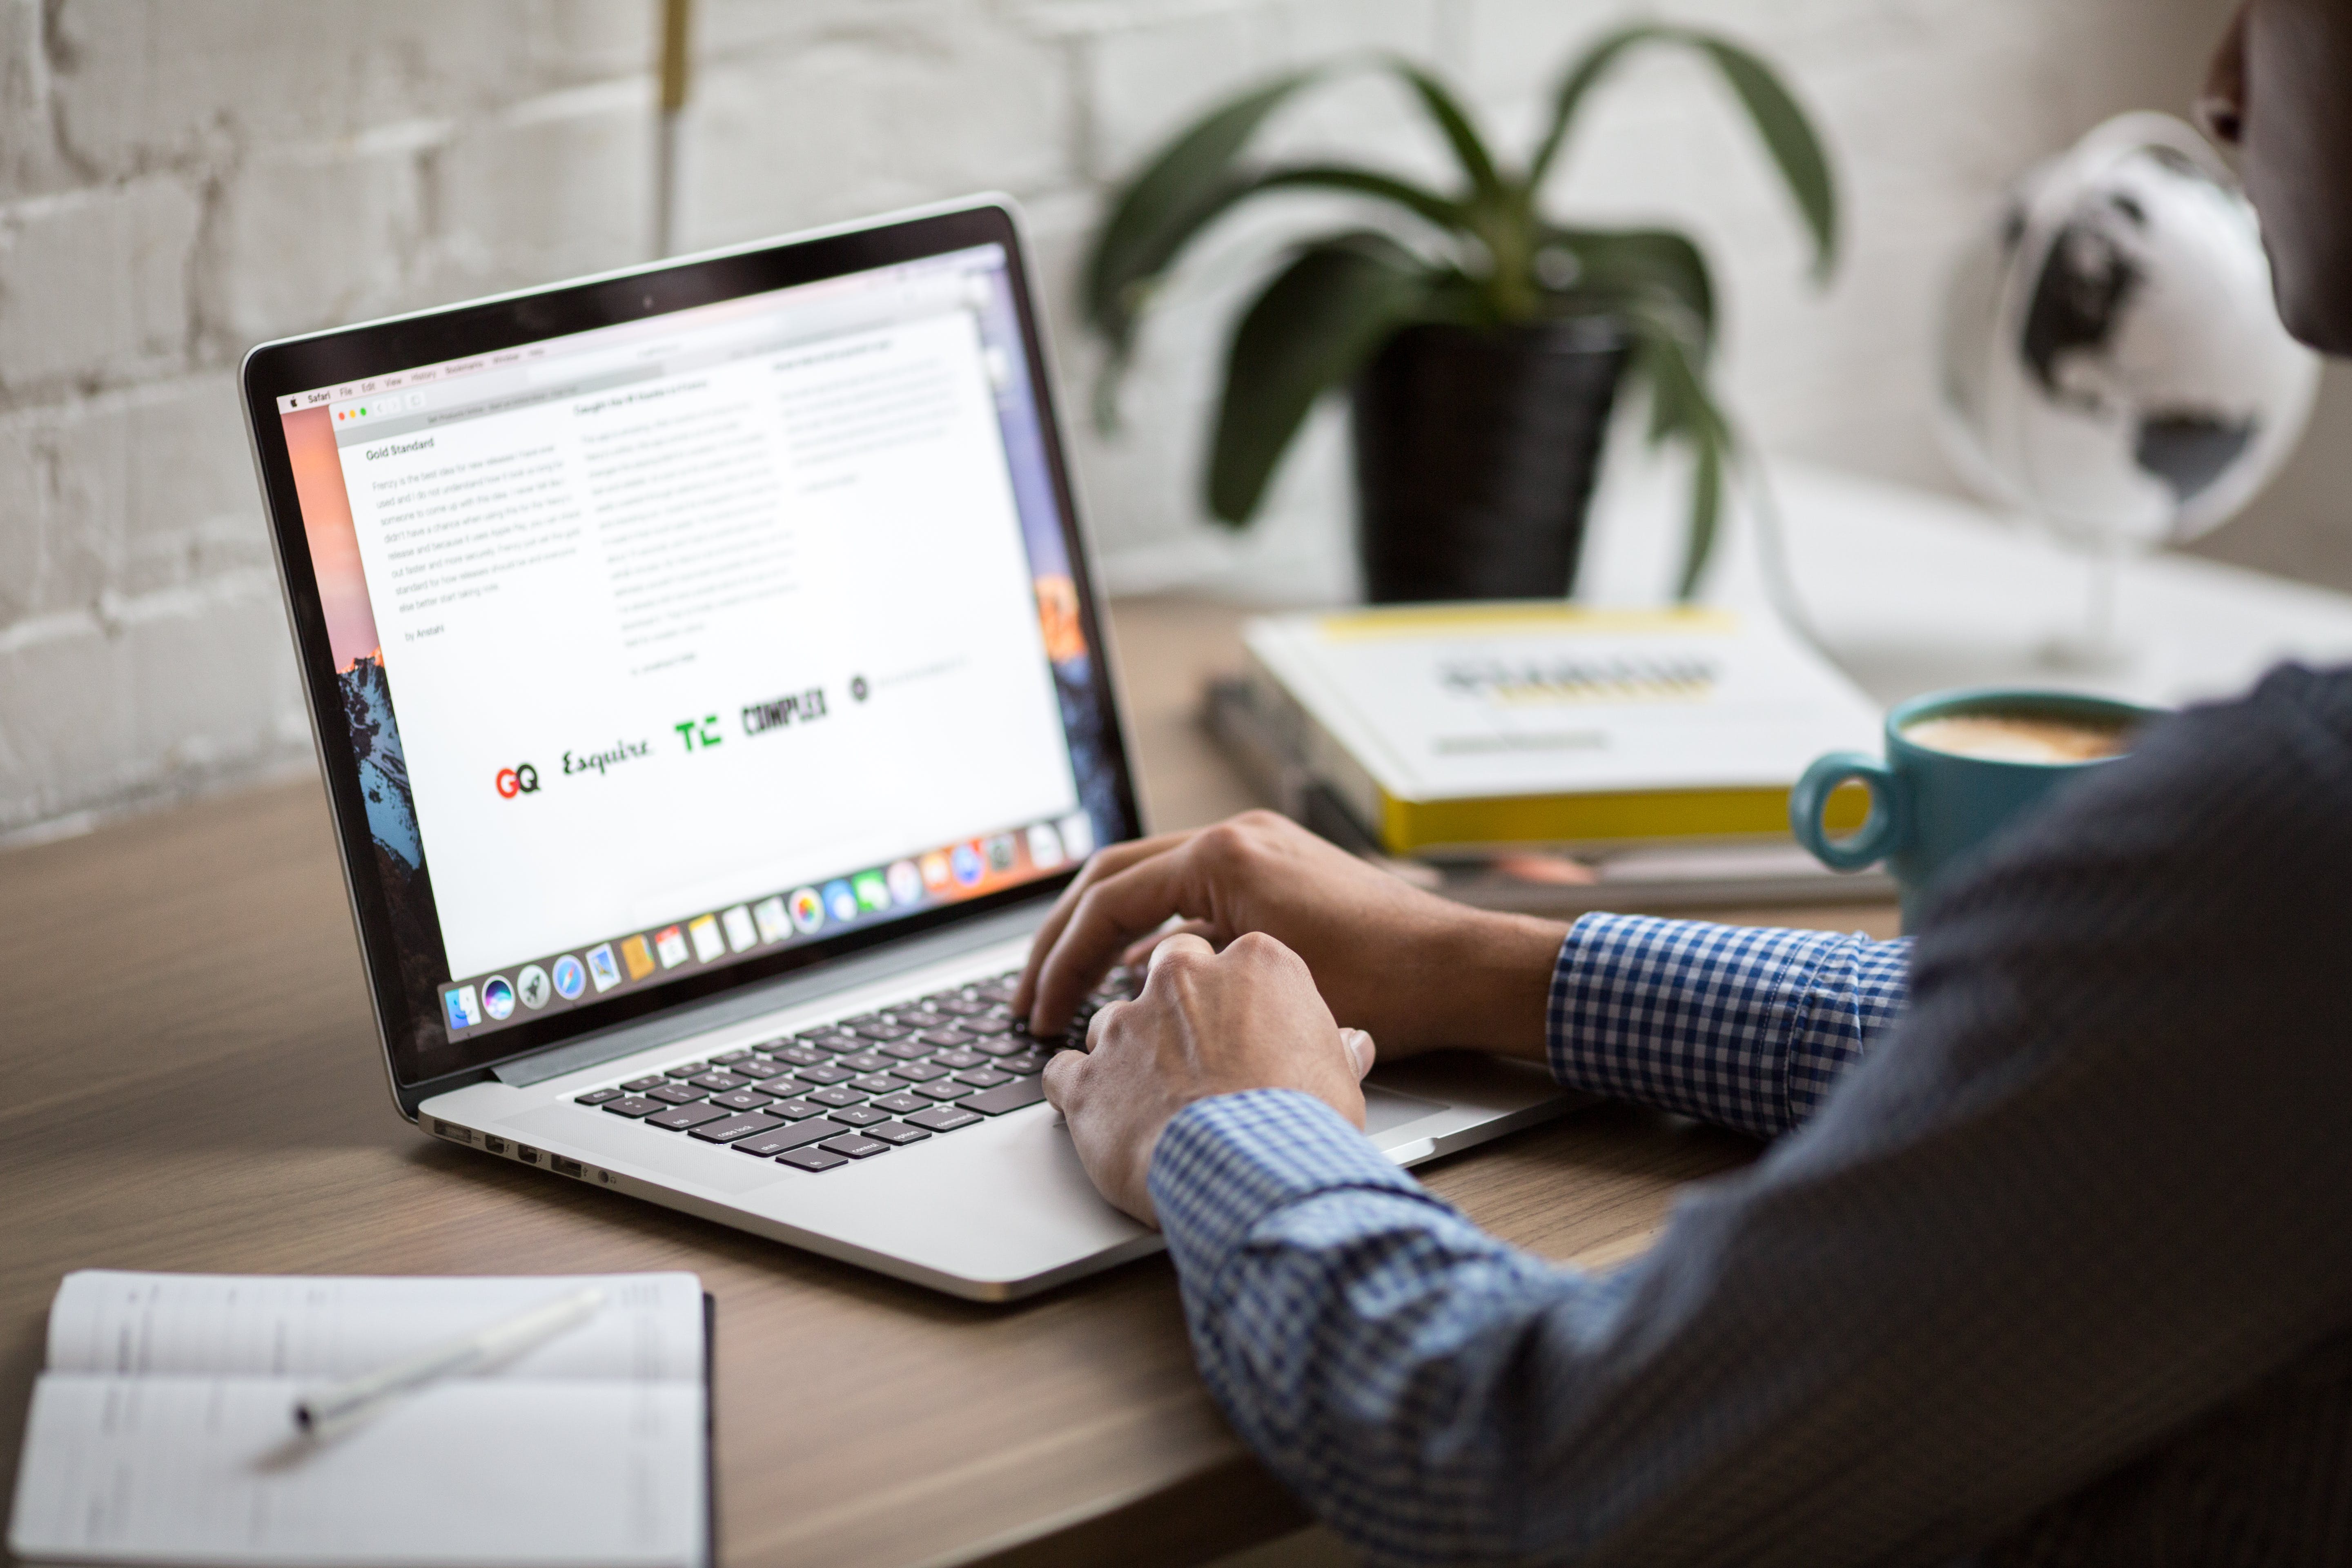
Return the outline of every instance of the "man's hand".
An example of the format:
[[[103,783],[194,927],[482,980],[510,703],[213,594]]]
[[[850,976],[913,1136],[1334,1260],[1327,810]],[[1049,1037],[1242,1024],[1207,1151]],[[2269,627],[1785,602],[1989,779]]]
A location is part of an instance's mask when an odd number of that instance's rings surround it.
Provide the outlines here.
[[[1090,1021],[1088,1052],[1065,1051],[1050,1059],[1044,1077],[1046,1097],[1065,1115],[1079,1155],[1096,1185],[1110,1202],[1147,1224],[1156,1223],[1147,1180],[1153,1150],[1169,1120],[1195,1100],[1252,1089],[1286,1087],[1316,1095],[1361,1129],[1365,1107],[1359,1081],[1373,1062],[1372,1041],[1360,1031],[1339,1029],[1301,959],[1274,938],[1244,934],[1218,953],[1195,934],[1171,936],[1153,949],[1148,980],[1136,1001],[1108,1005]]]
[[[1302,960],[1339,1022],[1369,1030],[1391,1057],[1446,1046],[1470,1047],[1541,1058],[1549,983],[1566,927],[1555,922],[1476,910],[1421,890],[1272,813],[1252,812],[1204,829],[1111,846],[1097,854],[1064,895],[1039,931],[1012,1002],[1039,1039],[1053,1039],[1115,962],[1140,963],[1171,916],[1184,922],[1176,928],[1222,946],[1250,931],[1271,935]]]

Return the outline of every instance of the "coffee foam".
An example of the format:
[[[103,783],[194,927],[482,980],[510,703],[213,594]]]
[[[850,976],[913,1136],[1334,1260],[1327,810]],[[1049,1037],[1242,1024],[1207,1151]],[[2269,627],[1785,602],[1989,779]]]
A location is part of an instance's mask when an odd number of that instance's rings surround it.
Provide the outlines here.
[[[1929,717],[1903,727],[1905,739],[1930,750],[1986,760],[2044,763],[2083,763],[2117,756],[2128,749],[2125,726],[2084,720],[2053,718],[2031,714],[1989,711]]]

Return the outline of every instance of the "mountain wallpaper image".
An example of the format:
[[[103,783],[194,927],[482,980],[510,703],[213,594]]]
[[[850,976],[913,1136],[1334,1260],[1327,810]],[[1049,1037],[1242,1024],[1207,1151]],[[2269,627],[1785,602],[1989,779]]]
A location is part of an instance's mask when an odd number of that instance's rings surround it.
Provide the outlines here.
[[[380,654],[355,658],[337,677],[361,787],[378,877],[384,894],[418,1044],[439,1043],[437,990],[446,964],[406,767]]]

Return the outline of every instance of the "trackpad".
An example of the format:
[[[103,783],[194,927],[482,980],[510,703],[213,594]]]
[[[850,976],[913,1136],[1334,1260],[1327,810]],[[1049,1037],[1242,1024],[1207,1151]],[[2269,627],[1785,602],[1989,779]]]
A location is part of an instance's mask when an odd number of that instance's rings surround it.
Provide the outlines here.
[[[1366,1115],[1366,1133],[1374,1138],[1451,1108],[1442,1103],[1366,1084],[1363,1088]]]

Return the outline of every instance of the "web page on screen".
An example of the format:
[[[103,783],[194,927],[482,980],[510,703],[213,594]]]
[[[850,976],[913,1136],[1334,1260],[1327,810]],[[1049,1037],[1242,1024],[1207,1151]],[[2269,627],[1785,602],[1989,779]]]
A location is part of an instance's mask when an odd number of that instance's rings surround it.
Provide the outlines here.
[[[990,247],[284,399],[298,480],[335,643],[379,857],[425,876],[438,948],[432,1012],[452,1039],[801,940],[1042,876],[1087,853],[1097,836],[1068,731],[1068,668],[1085,658],[1056,517],[1040,518],[1034,416],[999,250]]]

